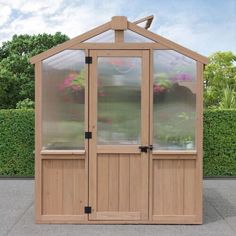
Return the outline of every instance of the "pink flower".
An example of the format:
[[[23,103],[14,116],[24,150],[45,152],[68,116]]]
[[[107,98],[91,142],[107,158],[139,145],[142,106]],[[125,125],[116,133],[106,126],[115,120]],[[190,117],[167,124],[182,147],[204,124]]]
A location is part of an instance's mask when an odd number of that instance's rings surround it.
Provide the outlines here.
[[[153,89],[154,93],[160,93],[166,90],[166,88],[159,86],[161,85],[155,84],[154,83]]]

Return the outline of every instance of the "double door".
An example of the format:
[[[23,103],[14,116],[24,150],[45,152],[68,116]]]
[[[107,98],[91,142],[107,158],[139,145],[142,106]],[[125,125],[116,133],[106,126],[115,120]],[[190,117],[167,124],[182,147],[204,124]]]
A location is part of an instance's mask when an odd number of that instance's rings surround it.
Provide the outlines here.
[[[89,215],[89,220],[148,220],[149,196],[149,155],[151,148],[149,140],[150,132],[150,105],[149,54],[149,50],[91,50],[90,55],[93,61],[89,66],[89,130],[92,134],[92,139],[89,140],[89,201],[92,211]]]

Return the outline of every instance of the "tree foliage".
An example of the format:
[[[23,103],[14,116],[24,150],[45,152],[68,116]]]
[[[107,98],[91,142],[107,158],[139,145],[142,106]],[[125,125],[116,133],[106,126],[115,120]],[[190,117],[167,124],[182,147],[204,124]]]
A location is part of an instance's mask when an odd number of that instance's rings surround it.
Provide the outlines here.
[[[205,107],[210,108],[212,107],[217,108],[221,105],[227,102],[227,106],[233,106],[228,103],[229,101],[224,100],[229,100],[227,96],[228,96],[230,91],[234,91],[230,95],[234,97],[236,93],[234,93],[236,86],[236,55],[231,52],[215,52],[209,59],[209,64],[206,66],[204,74],[205,81],[204,98],[204,103]],[[230,100],[235,101],[231,97]]]
[[[53,35],[49,34],[43,34],[35,35],[31,36],[26,34],[17,36],[18,35],[13,36],[12,40],[3,43],[0,49],[0,109],[5,108],[15,108],[17,103],[27,98],[33,101],[34,99],[34,70],[33,66],[29,63],[29,58],[46,50],[52,47],[64,42],[70,38],[65,35],[58,32]]]

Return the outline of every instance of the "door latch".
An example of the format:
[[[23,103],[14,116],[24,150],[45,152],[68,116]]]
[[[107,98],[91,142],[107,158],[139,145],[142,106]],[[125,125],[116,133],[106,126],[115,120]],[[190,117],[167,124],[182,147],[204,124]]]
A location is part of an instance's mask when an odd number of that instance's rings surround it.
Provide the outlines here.
[[[148,145],[150,146],[139,146],[140,151],[143,152],[147,153],[149,149],[151,152],[153,149],[153,145]]]

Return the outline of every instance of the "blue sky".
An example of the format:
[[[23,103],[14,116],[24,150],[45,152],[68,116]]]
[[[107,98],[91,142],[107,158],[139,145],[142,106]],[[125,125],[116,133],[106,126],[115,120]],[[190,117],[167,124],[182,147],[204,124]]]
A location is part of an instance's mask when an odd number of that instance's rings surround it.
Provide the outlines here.
[[[216,51],[226,51],[230,50],[236,53],[236,0],[140,0],[136,1],[122,0],[98,0],[100,1],[90,0],[83,1],[74,0],[0,0],[0,42],[10,40],[13,34],[23,34],[54,33],[58,31],[66,34],[70,37],[76,36],[92,28],[110,20],[113,15],[126,15],[131,22],[145,16],[153,14],[155,15],[154,21],[150,30],[165,37],[191,49],[207,56]]]

